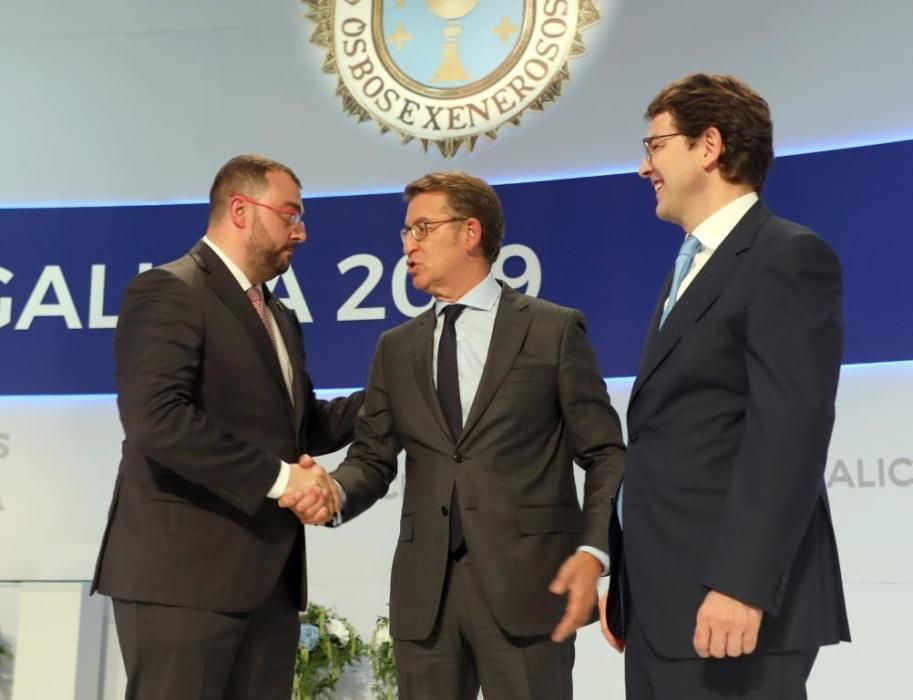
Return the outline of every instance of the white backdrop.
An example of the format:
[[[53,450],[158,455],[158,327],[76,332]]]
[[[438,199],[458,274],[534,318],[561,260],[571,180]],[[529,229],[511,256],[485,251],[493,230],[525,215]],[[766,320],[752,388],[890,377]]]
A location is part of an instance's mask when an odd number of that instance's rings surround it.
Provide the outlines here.
[[[906,528],[913,483],[913,451],[909,437],[909,398],[913,393],[913,362],[843,367],[837,405],[837,421],[828,460],[827,479],[842,562],[854,643],[825,649],[819,657],[810,685],[812,698],[901,698],[910,683],[906,662],[909,623],[913,618],[913,554]],[[4,534],[0,550],[0,580],[46,579],[81,580],[90,579],[118,461],[121,433],[113,397],[85,398],[0,398],[0,432],[9,452],[0,462],[0,529]],[[402,487],[397,481],[386,498],[362,516],[336,530],[308,528],[309,588],[313,601],[334,606],[368,638],[377,615],[386,613],[389,569],[397,535]],[[605,645],[594,626],[580,633],[575,674],[577,698],[623,698],[621,660]],[[112,624],[107,641],[106,700],[122,697],[123,673]],[[0,627],[6,636],[15,638],[17,587],[0,587]],[[631,379],[609,380],[609,390],[620,413],[625,412]],[[340,461],[342,452],[321,460],[328,468]]]

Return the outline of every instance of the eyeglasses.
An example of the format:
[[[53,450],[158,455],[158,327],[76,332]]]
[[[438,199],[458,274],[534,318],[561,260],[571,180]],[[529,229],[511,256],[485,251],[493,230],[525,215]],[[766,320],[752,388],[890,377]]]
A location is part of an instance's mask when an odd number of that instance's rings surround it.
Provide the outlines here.
[[[303,212],[288,208],[276,207],[261,201],[249,197],[239,193],[230,193],[228,197],[236,197],[254,205],[266,208],[275,212],[281,216],[291,229],[303,224]]]
[[[642,139],[642,142],[646,158],[648,162],[652,162],[653,157],[655,150],[654,144],[659,141],[665,139],[680,135],[686,135],[681,132],[671,132],[671,133],[649,136]]]
[[[449,223],[466,221],[466,218],[453,218],[449,219],[436,221],[424,221],[408,226],[403,227],[400,231],[400,237],[404,243],[408,235],[411,235],[414,240],[419,241],[423,240],[435,229],[444,224]]]

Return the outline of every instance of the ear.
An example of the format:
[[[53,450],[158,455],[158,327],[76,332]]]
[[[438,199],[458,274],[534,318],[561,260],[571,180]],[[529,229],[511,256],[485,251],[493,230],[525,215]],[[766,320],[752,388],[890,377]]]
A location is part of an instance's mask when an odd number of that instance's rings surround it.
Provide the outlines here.
[[[725,149],[725,145],[721,134],[717,127],[711,126],[704,131],[700,138],[700,145],[703,150],[703,160],[707,168],[714,167],[717,165]]]
[[[246,228],[246,219],[245,214],[247,203],[238,197],[231,197],[228,206],[227,215],[232,223],[237,228]]]
[[[482,227],[480,221],[474,217],[470,217],[466,221],[464,225],[463,241],[466,252],[471,254],[476,250],[481,250],[482,234]]]

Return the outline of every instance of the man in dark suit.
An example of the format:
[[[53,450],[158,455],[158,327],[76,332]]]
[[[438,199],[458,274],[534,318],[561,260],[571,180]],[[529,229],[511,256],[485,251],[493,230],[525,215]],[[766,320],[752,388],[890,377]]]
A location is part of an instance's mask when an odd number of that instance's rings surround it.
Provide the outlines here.
[[[297,519],[275,501],[288,489],[305,493],[304,502],[321,509],[329,492],[325,472],[297,464],[304,453],[321,454],[339,449],[350,441],[362,393],[329,402],[316,400],[305,365],[299,322],[264,286],[264,282],[287,270],[295,247],[305,240],[299,180],[288,167],[259,156],[240,156],[229,161],[216,176],[210,195],[210,220],[205,236],[186,256],[137,276],[126,291],[114,340],[118,403],[126,440],[92,589],[111,596],[128,679],[127,698],[207,699],[262,698],[289,700],[298,635],[297,611],[307,602],[303,529]]]
[[[773,215],[758,196],[773,156],[771,122],[767,103],[744,83],[730,76],[691,75],[666,87],[647,108],[649,127],[640,173],[655,188],[657,217],[683,227],[686,237],[653,316],[628,409],[629,453],[611,531],[612,581],[602,628],[611,645],[625,650],[628,699],[805,698],[805,684],[819,646],[850,640],[839,565],[823,475],[831,431],[842,348],[841,272],[832,249],[812,231]]]
[[[401,237],[414,287],[435,296],[432,309],[381,336],[378,344],[354,442],[342,464],[332,474],[344,493],[343,520],[357,516],[385,494],[397,471],[397,455],[405,449],[406,480],[399,539],[392,569],[390,614],[401,700],[475,700],[481,686],[487,700],[511,699],[570,700],[574,629],[593,620],[596,581],[607,567],[608,521],[625,451],[618,421],[586,337],[581,313],[518,293],[494,279],[490,267],[499,254],[504,228],[502,208],[494,190],[481,180],[459,172],[437,172],[409,184],[405,192],[408,207]],[[582,509],[577,499],[573,461],[586,471]]]

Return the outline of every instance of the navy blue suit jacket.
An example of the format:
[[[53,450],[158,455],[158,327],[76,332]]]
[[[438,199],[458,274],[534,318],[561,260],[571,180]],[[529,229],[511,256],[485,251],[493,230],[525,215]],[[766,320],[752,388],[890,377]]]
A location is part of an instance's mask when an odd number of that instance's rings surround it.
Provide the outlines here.
[[[632,602],[649,641],[660,654],[673,658],[696,657],[692,644],[696,613],[708,590],[716,590],[764,610],[758,650],[806,649],[850,639],[841,578],[824,479],[825,461],[834,419],[834,403],[842,352],[841,274],[838,260],[829,246],[812,231],[773,215],[760,201],[738,223],[676,303],[661,331],[657,325],[671,281],[667,279],[652,321],[628,409],[629,448],[625,468],[622,533],[614,517],[610,533],[613,574],[609,602],[610,625],[621,638]]]

